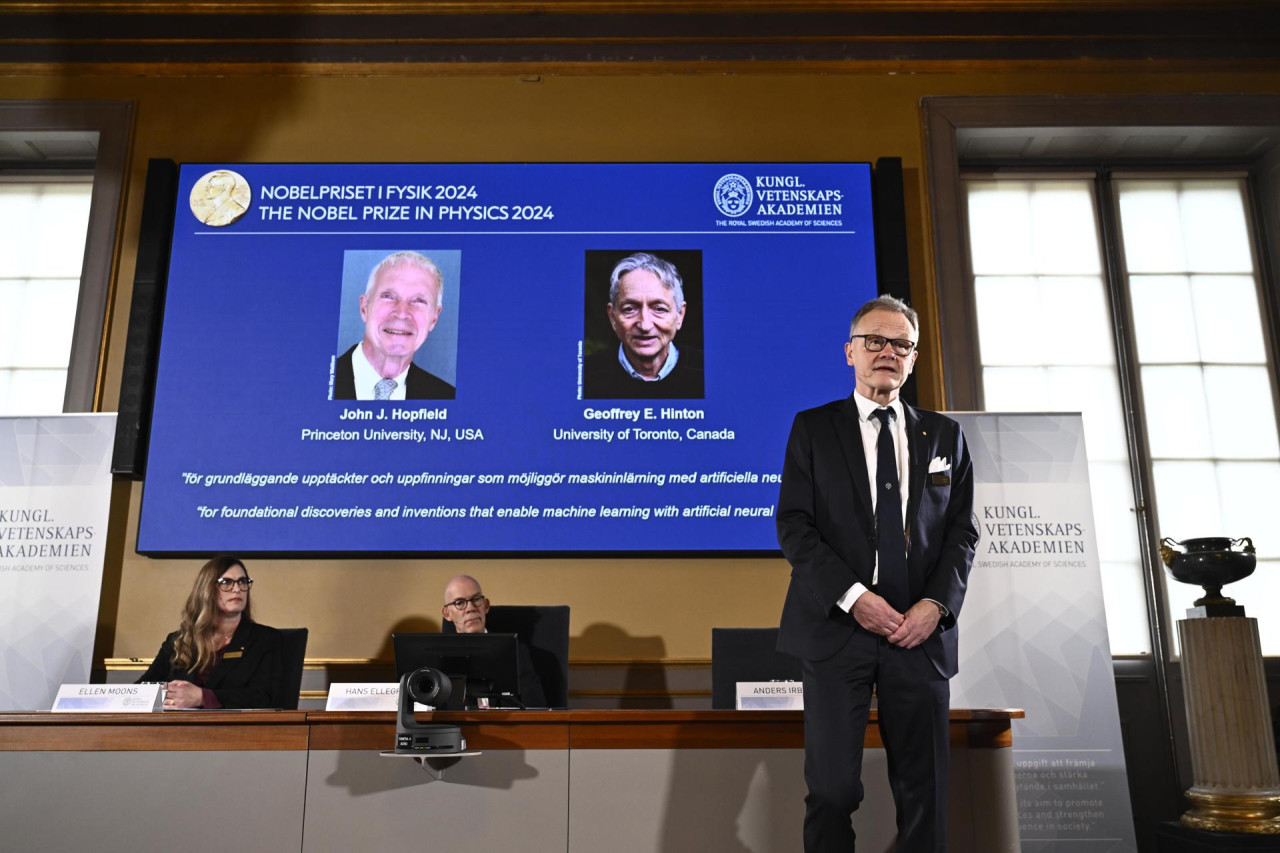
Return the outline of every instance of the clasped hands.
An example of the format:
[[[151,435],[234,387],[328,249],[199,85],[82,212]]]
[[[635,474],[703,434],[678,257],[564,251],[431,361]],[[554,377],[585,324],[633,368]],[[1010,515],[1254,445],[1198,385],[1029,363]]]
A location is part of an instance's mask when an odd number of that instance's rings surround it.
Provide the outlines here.
[[[851,612],[860,625],[871,632],[886,637],[892,644],[909,649],[918,646],[926,640],[937,627],[941,614],[937,605],[929,600],[921,600],[912,605],[905,614],[900,613],[877,593],[867,590],[858,597]]]
[[[188,681],[182,680],[174,680],[166,683],[165,706],[172,708],[197,708],[202,706],[203,700],[203,692],[202,688]]]

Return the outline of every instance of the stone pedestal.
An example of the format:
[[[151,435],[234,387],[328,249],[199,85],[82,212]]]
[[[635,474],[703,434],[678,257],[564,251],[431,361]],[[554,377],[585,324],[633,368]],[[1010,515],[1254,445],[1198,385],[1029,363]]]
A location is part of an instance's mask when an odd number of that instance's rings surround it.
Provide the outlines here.
[[[1265,678],[1256,619],[1242,617],[1214,618],[1183,619],[1177,622],[1182,649],[1183,688],[1189,728],[1194,785],[1185,793],[1192,807],[1181,818],[1182,825],[1208,831],[1280,835],[1280,779],[1267,699]]]

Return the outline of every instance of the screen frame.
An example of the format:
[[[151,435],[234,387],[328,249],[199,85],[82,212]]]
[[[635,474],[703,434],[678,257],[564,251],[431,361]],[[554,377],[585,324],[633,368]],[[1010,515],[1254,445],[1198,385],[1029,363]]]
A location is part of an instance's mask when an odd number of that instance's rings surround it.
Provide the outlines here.
[[[906,198],[901,183],[890,187],[881,186],[877,179],[883,165],[901,164],[900,158],[881,158],[873,159],[792,158],[729,160],[725,159],[572,161],[568,160],[540,161],[519,160],[446,162],[442,161],[402,161],[396,165],[419,166],[488,166],[655,165],[773,165],[778,163],[867,165],[871,184],[869,201],[873,233],[872,257],[876,296],[897,290],[886,283],[882,251],[885,236],[905,241],[905,221],[885,216],[885,212],[901,209]],[[236,553],[251,559],[355,559],[394,560],[442,557],[458,559],[598,559],[743,558],[748,559],[781,558],[781,547],[771,548],[754,548],[634,550],[543,550],[520,552],[509,549],[407,550],[368,551],[364,550],[345,550],[313,551],[237,549]],[[208,550],[143,549],[138,547],[141,530],[140,523],[134,533],[134,549],[140,556],[181,559],[207,556]],[[158,361],[164,330],[162,322],[157,324],[152,358]],[[363,165],[368,161],[333,161],[305,162],[309,166]],[[178,174],[184,167],[222,162],[209,158],[182,162],[177,163]],[[155,373],[153,368],[149,384],[143,391],[154,407]],[[304,165],[294,161],[248,161],[260,166]],[[175,180],[171,209],[176,211],[182,200]],[[162,297],[168,286],[168,264],[159,288]],[[142,441],[149,441],[150,426],[148,422]],[[850,316],[859,307],[850,305]],[[777,451],[780,459],[784,448],[780,445]],[[895,234],[882,235],[886,228]],[[140,478],[146,488],[145,474]]]

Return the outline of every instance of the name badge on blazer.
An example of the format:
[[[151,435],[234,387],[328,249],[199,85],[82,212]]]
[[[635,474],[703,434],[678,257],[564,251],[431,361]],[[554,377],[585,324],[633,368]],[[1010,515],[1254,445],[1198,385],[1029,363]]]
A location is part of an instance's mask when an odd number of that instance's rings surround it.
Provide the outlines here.
[[[951,481],[949,474],[943,473],[935,473],[930,475],[930,484],[934,486],[945,486],[950,485]]]
[[[237,651],[229,652],[224,653],[223,658],[224,660],[229,659],[233,659],[240,658],[244,655],[242,650]]]

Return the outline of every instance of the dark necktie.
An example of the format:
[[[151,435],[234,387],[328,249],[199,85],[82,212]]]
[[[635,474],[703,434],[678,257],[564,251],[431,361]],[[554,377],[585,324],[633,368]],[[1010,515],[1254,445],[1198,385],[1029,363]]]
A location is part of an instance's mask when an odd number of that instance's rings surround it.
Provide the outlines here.
[[[877,471],[875,484],[877,491],[876,516],[878,569],[877,590],[897,611],[905,613],[909,606],[907,582],[906,542],[904,534],[897,462],[891,424],[895,414],[892,409],[882,408],[873,413],[881,422],[877,446]]]

